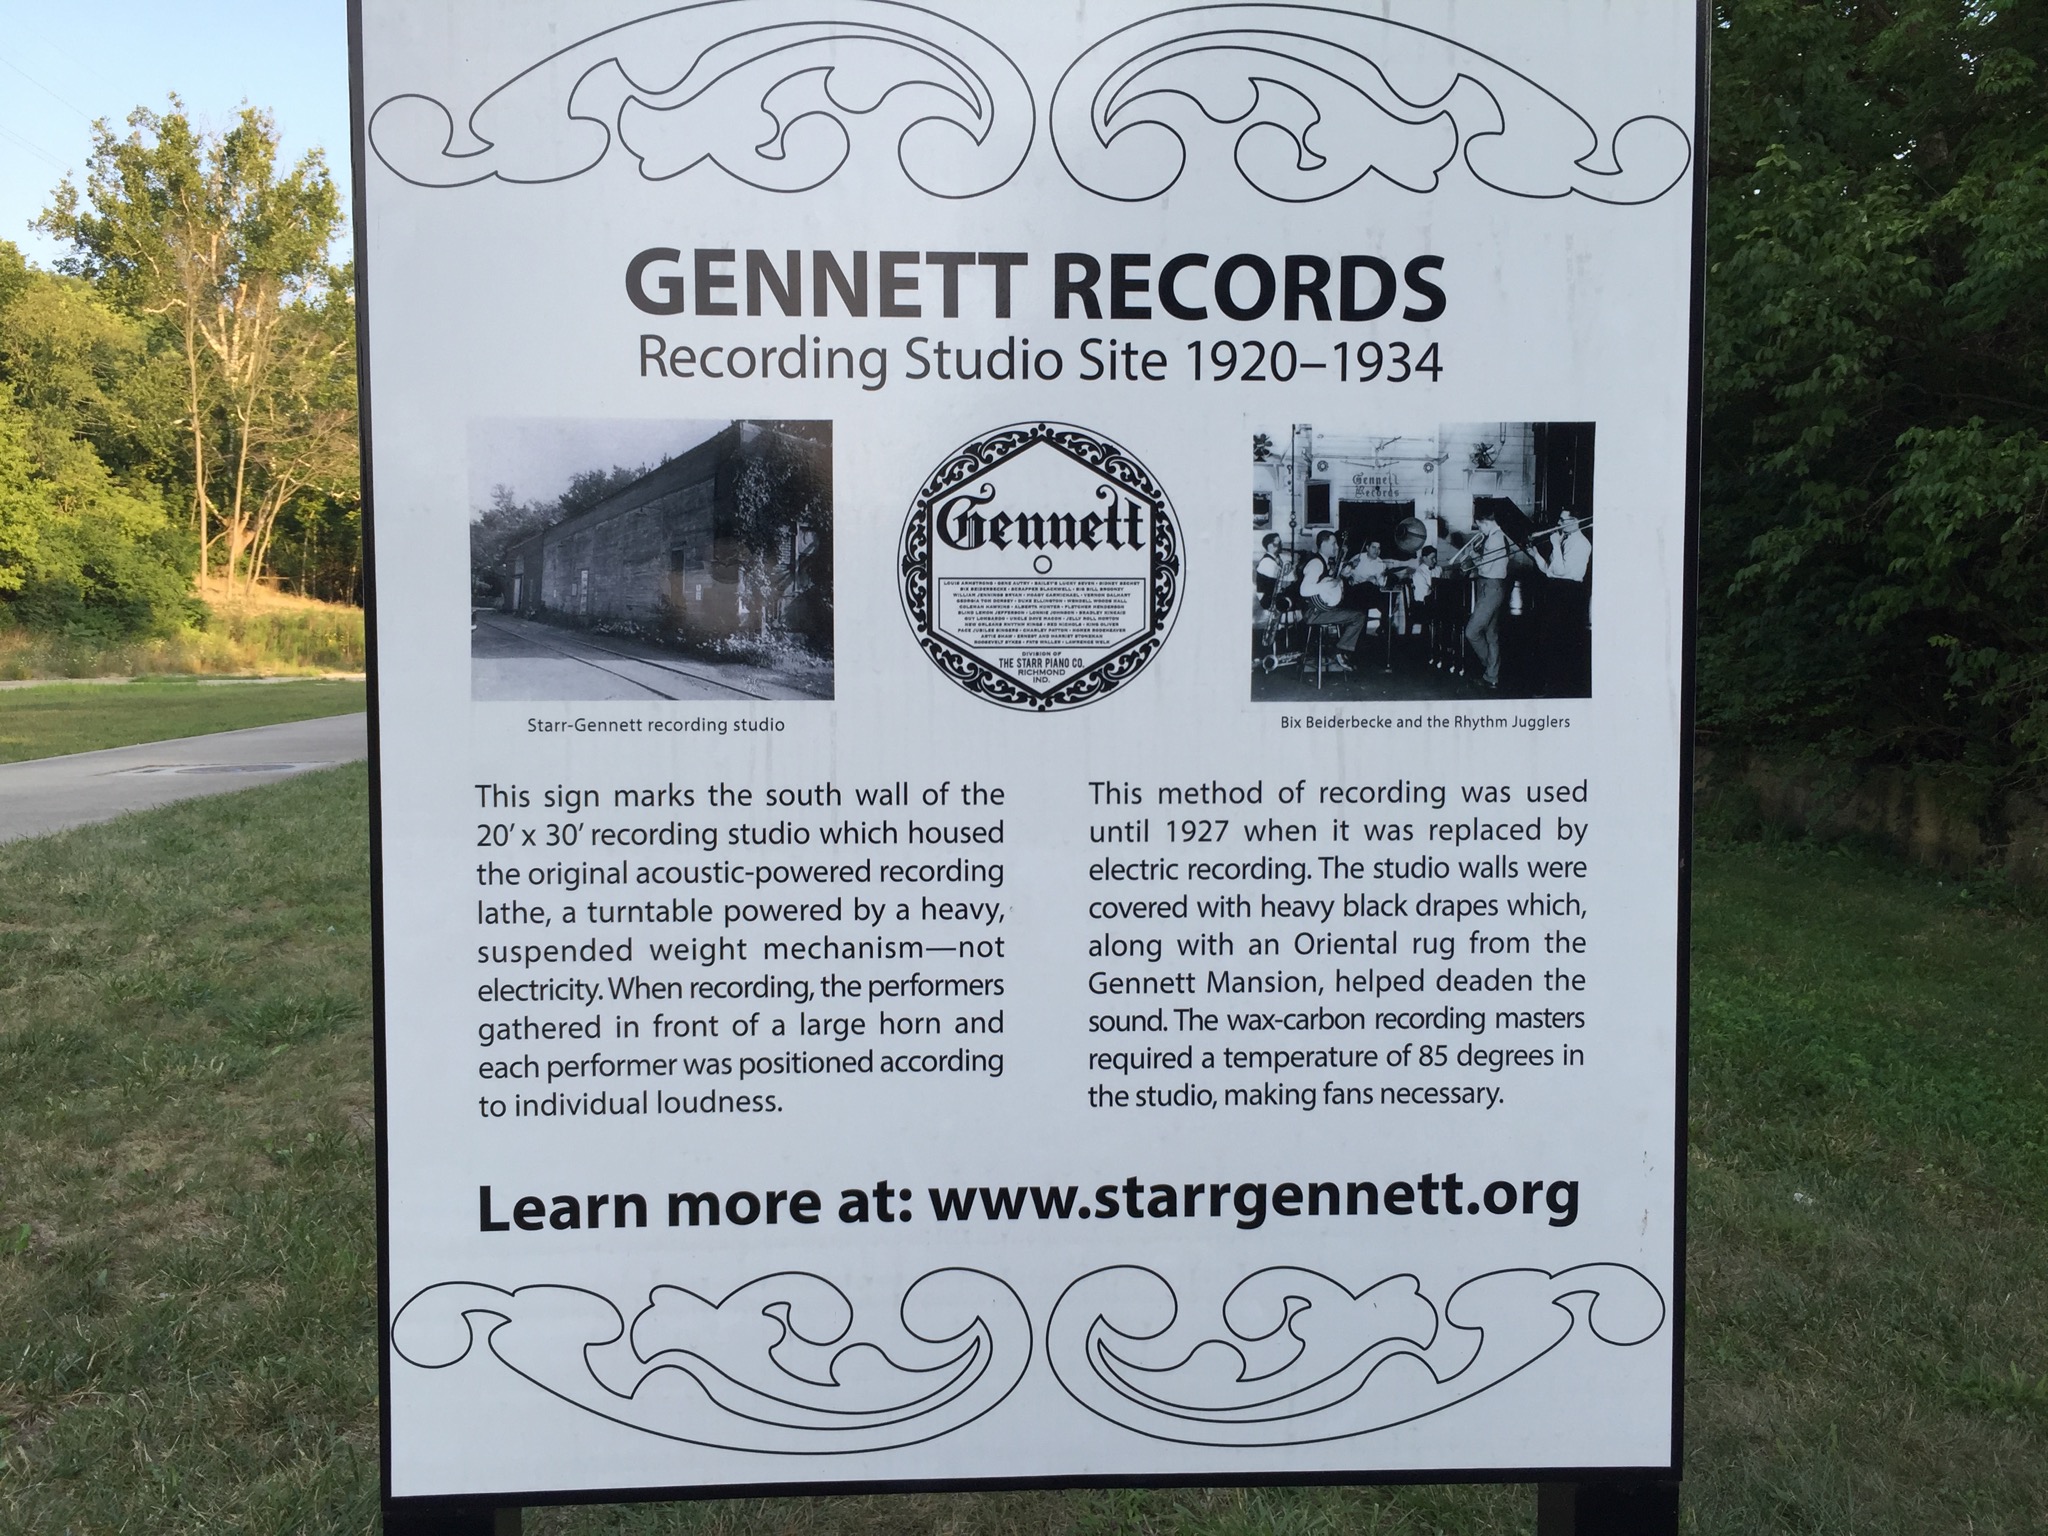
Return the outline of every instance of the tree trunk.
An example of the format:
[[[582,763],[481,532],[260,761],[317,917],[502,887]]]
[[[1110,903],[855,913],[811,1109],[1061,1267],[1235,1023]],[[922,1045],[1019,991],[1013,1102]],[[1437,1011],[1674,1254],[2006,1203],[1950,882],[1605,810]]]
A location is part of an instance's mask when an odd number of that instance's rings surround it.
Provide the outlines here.
[[[204,429],[199,374],[196,317],[189,304],[186,308],[183,336],[188,372],[188,402],[193,442],[192,451],[194,470],[194,506],[198,527],[198,577],[203,584],[209,573],[209,548],[210,532],[205,484]]]
[[[230,583],[236,580],[242,556],[249,550],[252,539],[246,511],[246,483],[250,430],[246,412],[238,411],[239,425],[236,467],[233,493],[228,520],[229,548],[225,574]],[[254,573],[252,569],[247,582],[247,590],[254,591]]]
[[[252,591],[256,577],[267,565],[277,525],[284,506],[301,488],[294,479],[284,478],[272,487],[259,506],[254,528],[251,585]],[[300,584],[303,592],[304,576],[302,567]]]

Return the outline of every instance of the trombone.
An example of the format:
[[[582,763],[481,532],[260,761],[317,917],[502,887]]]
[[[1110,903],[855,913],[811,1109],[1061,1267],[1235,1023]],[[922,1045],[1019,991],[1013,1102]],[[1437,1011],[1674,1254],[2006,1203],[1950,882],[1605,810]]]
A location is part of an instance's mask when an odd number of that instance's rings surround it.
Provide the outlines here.
[[[1553,536],[1563,531],[1560,523],[1532,531],[1529,537],[1530,542]],[[1591,533],[1595,519],[1589,515],[1577,519],[1577,532],[1582,534]]]

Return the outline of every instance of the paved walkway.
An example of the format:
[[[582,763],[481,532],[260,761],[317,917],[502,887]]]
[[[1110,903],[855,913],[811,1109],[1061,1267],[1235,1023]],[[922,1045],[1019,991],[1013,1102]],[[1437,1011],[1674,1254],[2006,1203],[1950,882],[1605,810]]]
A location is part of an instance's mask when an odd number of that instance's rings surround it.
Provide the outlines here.
[[[366,714],[357,713],[0,765],[0,842],[44,835],[191,798],[220,794],[280,781],[300,773],[362,759],[367,755]]]

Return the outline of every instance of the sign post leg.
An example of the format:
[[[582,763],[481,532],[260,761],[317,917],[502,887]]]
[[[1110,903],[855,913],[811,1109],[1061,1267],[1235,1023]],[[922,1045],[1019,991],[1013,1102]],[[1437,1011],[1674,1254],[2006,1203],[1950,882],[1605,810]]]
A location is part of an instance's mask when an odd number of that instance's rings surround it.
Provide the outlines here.
[[[1679,1484],[1675,1481],[1540,1484],[1538,1488],[1537,1536],[1677,1536],[1679,1529]]]
[[[446,1506],[396,1508],[387,1505],[383,1512],[383,1536],[521,1536],[523,1522],[521,1509],[517,1507],[502,1508],[483,1504],[444,1505]]]

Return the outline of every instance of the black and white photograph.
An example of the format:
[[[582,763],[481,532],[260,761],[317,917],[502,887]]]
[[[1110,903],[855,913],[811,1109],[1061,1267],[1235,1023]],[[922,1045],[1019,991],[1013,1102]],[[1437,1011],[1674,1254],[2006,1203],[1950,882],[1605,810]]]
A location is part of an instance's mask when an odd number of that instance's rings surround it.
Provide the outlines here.
[[[1253,520],[1252,697],[1256,702],[1590,698],[1594,515],[1594,426],[1590,423],[1498,422],[1442,426],[1432,435],[1406,435],[1302,424],[1253,434]]]
[[[834,692],[832,423],[800,420],[502,420],[473,421],[470,430],[471,681],[476,701],[830,700]]]

